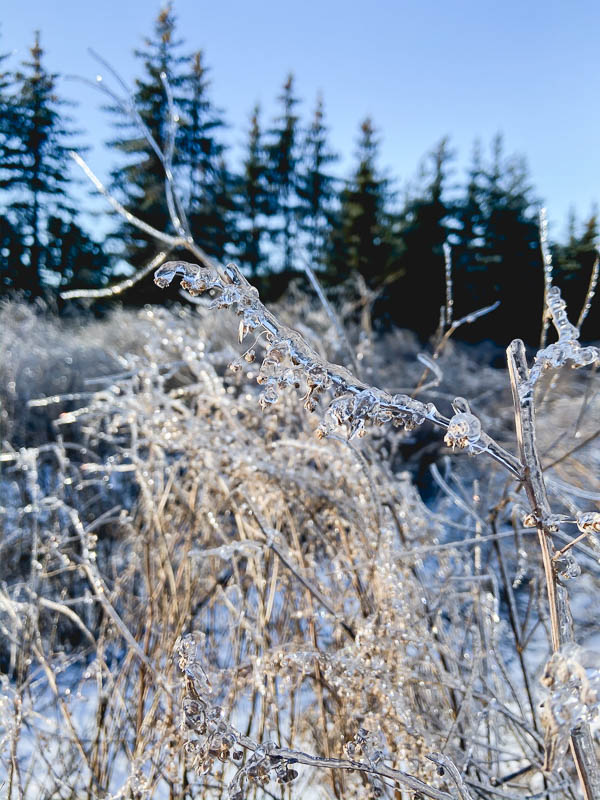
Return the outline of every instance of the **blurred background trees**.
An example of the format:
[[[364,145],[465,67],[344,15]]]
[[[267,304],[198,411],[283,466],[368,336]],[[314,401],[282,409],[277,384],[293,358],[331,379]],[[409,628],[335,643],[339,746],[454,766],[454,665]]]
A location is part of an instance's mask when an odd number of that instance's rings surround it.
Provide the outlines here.
[[[28,298],[35,298],[45,292],[57,290],[78,280],[84,280],[85,285],[99,285],[105,280],[108,265],[101,248],[95,245],[79,226],[68,152],[72,149],[82,151],[72,142],[77,132],[71,127],[72,119],[63,109],[69,104],[56,95],[57,76],[46,71],[40,37],[37,32],[29,57],[12,76],[5,72],[0,83],[2,92],[2,118],[0,174],[0,188],[2,195],[1,224],[2,290],[21,290]]]
[[[201,49],[186,54],[170,4],[161,10],[142,49],[135,50],[140,70],[130,99],[140,115],[136,122],[126,108],[113,102],[106,108],[115,121],[115,138],[108,144],[115,156],[109,187],[128,210],[160,230],[174,233],[166,198],[163,154],[172,133],[175,139],[172,167],[192,236],[208,254],[221,261],[236,259],[269,300],[277,297],[308,261],[326,286],[339,284],[358,272],[376,298],[374,309],[378,324],[408,326],[424,338],[435,333],[445,299],[444,243],[451,245],[456,316],[463,315],[500,299],[500,308],[460,334],[474,340],[488,338],[504,345],[519,318],[519,334],[533,345],[539,336],[543,286],[538,227],[539,202],[523,156],[507,153],[501,134],[488,145],[476,141],[467,174],[457,174],[455,153],[448,137],[442,138],[424,158],[415,178],[402,185],[380,165],[377,124],[368,117],[360,123],[355,156],[346,178],[334,171],[338,157],[329,142],[324,99],[320,96],[306,117],[291,73],[279,92],[277,117],[265,123],[257,106],[251,110],[241,156],[234,158],[225,143],[226,120],[211,94],[210,70]],[[38,33],[27,62],[16,66],[0,51],[0,292],[52,299],[65,287],[102,287],[124,269],[132,271],[148,263],[156,253],[156,242],[118,216],[105,243],[96,242],[89,232],[89,214],[82,213],[86,187],[73,179],[68,150],[83,152],[67,101],[57,93],[57,75],[47,72]],[[567,241],[552,244],[557,283],[562,286],[573,316],[580,313],[596,258],[598,232],[596,211],[584,220],[569,219]],[[149,281],[123,302],[151,302],[158,300]],[[585,323],[584,337],[597,329],[598,313],[594,308]],[[171,107],[164,82],[173,94]]]

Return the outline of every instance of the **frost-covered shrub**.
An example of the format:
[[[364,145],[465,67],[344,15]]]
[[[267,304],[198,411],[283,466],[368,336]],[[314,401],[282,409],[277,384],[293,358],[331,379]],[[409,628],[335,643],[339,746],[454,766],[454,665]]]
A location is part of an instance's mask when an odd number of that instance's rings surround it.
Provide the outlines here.
[[[118,204],[78,155],[74,157],[117,212],[158,240],[164,249],[140,272],[164,287],[177,276],[191,296],[209,295],[197,311],[149,309],[134,317],[123,314],[78,335],[10,306],[1,313],[12,323],[3,371],[8,379],[2,398],[0,613],[1,666],[0,777],[12,797],[166,798],[327,797],[461,798],[600,797],[600,785],[592,726],[597,725],[598,545],[597,347],[579,345],[578,326],[571,324],[553,279],[542,223],[545,282],[544,339],[530,369],[522,342],[516,339],[507,350],[509,378],[472,362],[448,342],[458,324],[474,322],[494,306],[453,322],[450,249],[446,249],[447,300],[438,337],[427,353],[399,353],[386,341],[374,341],[365,310],[362,329],[344,330],[308,267],[324,311],[272,313],[235,265],[215,265],[192,241],[171,169],[177,115],[165,77],[170,123],[163,161],[174,235],[155,230]],[[417,488],[427,463],[430,481],[427,506]],[[167,262],[170,250],[187,248],[192,262]],[[232,320],[217,309],[235,310],[240,348],[232,345]],[[30,431],[33,409],[40,409],[48,429]],[[108,291],[114,295],[136,283],[130,277]],[[545,343],[550,320],[559,341]],[[132,105],[105,88],[113,103]],[[421,434],[431,424],[438,437]]]
[[[348,441],[349,428],[337,427],[318,439],[319,415],[304,411],[294,384],[278,387],[278,401],[263,411],[258,403],[265,384],[255,382],[264,357],[260,340],[251,361],[230,341],[236,324],[230,316],[200,307],[198,311],[154,309],[120,315],[97,326],[93,337],[101,365],[112,359],[119,368],[86,388],[90,394],[57,417],[49,444],[13,451],[6,445],[2,457],[3,516],[1,633],[9,681],[3,686],[2,775],[27,797],[64,786],[90,795],[212,797],[230,787],[231,796],[287,786],[292,795],[359,797],[389,792],[388,785],[439,798],[489,785],[519,772],[502,785],[516,797],[541,790],[544,761],[544,688],[537,680],[548,654],[546,597],[532,529],[522,526],[527,504],[501,463],[438,434],[428,507],[421,499],[402,452],[432,446],[419,427],[367,426],[367,436]],[[590,644],[597,627],[592,598],[597,591],[592,518],[580,516],[594,503],[567,490],[593,493],[589,478],[598,454],[594,439],[570,453],[595,433],[595,392],[582,372],[545,372],[537,385],[540,452],[558,461],[547,474],[557,496],[570,498],[560,523],[582,539],[576,557],[584,573],[575,582],[575,621]],[[429,392],[462,432],[460,415],[473,414],[453,392],[469,395],[482,429],[498,431],[501,449],[513,448],[510,403],[501,372],[472,366],[468,353],[450,345],[438,359],[441,381]],[[364,342],[369,382],[414,388],[423,369],[413,349],[389,364],[396,339]],[[544,778],[559,792],[577,777],[557,761]],[[91,340],[88,329],[65,337],[59,328],[66,354]],[[312,348],[335,353],[336,337],[316,336]],[[307,315],[326,332],[328,321],[307,306]],[[565,412],[577,407],[577,438]],[[53,758],[44,768],[35,754],[49,749]],[[562,743],[570,723],[565,717],[556,734]],[[53,342],[52,324],[41,319],[47,341]]]

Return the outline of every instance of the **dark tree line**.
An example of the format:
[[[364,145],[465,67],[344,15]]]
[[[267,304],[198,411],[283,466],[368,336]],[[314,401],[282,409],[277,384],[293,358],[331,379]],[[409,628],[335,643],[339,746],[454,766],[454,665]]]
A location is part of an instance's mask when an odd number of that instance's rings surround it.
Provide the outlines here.
[[[222,111],[212,102],[209,71],[202,51],[188,52],[177,35],[175,15],[169,5],[161,11],[142,49],[135,51],[140,67],[132,98],[151,141],[119,105],[107,106],[115,125],[115,137],[109,144],[116,155],[109,188],[127,209],[157,229],[174,233],[166,196],[162,155],[174,130],[173,173],[193,238],[216,260],[236,260],[268,296],[274,296],[309,262],[328,286],[359,272],[376,295],[375,313],[382,324],[400,324],[427,336],[435,331],[445,299],[444,243],[451,245],[456,316],[501,299],[500,309],[478,323],[472,338],[490,337],[501,343],[516,333],[534,344],[539,329],[543,298],[538,223],[539,206],[524,159],[505,152],[501,136],[496,137],[487,153],[476,143],[465,181],[455,181],[453,164],[455,155],[446,137],[425,156],[416,178],[402,194],[380,167],[378,133],[371,118],[360,122],[354,168],[345,180],[332,172],[337,156],[329,147],[324,100],[318,97],[311,119],[304,123],[292,73],[286,77],[277,100],[279,112],[266,126],[258,106],[250,113],[244,154],[236,170],[222,138],[226,125]],[[0,55],[0,291],[18,291],[31,299],[70,287],[100,287],[110,282],[116,265],[124,261],[136,269],[148,263],[158,251],[157,242],[118,216],[108,242],[95,243],[82,222],[68,150],[83,151],[66,102],[57,95],[57,75],[48,72],[37,34],[28,60],[11,72],[7,56]],[[557,278],[577,314],[583,301],[596,255],[597,222],[594,214],[581,227],[572,218],[567,243],[553,245]],[[131,296],[132,301],[153,299],[151,283]],[[165,83],[169,85],[177,121],[174,129]],[[590,337],[599,314],[592,313],[586,325]]]

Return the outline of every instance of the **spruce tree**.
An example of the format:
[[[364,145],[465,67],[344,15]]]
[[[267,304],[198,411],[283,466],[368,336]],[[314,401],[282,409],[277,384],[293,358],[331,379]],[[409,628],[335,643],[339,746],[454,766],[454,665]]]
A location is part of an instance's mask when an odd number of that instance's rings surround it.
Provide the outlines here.
[[[47,223],[51,215],[69,218],[74,216],[75,210],[68,193],[71,186],[69,150],[74,149],[70,140],[74,134],[69,125],[70,119],[60,111],[66,103],[58,98],[56,91],[57,75],[48,72],[43,63],[43,52],[37,32],[30,59],[23,63],[23,70],[18,71],[15,77],[15,92],[12,98],[12,110],[9,114],[8,149],[3,167],[2,187],[10,199],[7,210],[9,225],[4,227],[12,236],[16,230],[23,245],[21,266],[14,279],[13,288],[21,288],[30,296],[37,296],[46,288],[56,286],[57,279],[51,272],[60,272],[62,265],[50,262],[48,257],[50,244]]]
[[[8,149],[10,132],[12,128],[13,123],[11,119],[14,109],[10,101],[10,90],[12,86],[14,78],[8,68],[7,60],[10,54],[0,53],[0,181],[2,180],[1,171],[7,161],[9,152]]]
[[[445,302],[445,286],[443,245],[448,236],[449,228],[448,223],[453,210],[446,199],[449,166],[454,156],[447,138],[443,138],[426,157],[421,167],[418,185],[406,202],[399,219],[399,234],[403,247],[403,253],[401,261],[402,278],[390,291],[394,298],[396,321],[426,336],[434,332],[439,322],[440,309]]]
[[[478,304],[485,305],[500,299],[501,307],[477,326],[478,335],[486,334],[501,344],[507,344],[515,319],[519,320],[521,338],[532,345],[538,343],[543,299],[543,277],[539,238],[539,204],[534,198],[527,166],[523,157],[516,155],[505,157],[502,137],[498,135],[493,140],[491,162],[483,169],[481,193],[483,244],[480,253],[480,261],[485,267],[478,289]],[[530,292],[529,287],[540,286],[540,292]]]
[[[209,81],[202,51],[197,51],[191,58],[191,62],[182,82],[181,115],[181,132],[178,143],[179,157],[182,167],[183,186],[187,188],[187,213],[193,238],[207,253],[222,261],[226,256],[226,246],[232,244],[235,237],[235,206],[233,177],[227,167],[224,156],[225,148],[216,135],[226,126],[219,111],[212,103],[208,95]]]
[[[57,289],[95,289],[104,286],[108,281],[110,269],[110,260],[103,250],[102,246],[93,240],[85,230],[72,219],[66,220],[60,217],[51,216],[47,221],[48,245],[45,266],[61,276]]]
[[[7,214],[0,213],[0,294],[8,292],[22,285],[24,265],[25,247],[21,230],[16,225]]]
[[[134,120],[122,108],[111,106],[107,109],[118,117],[116,126],[123,136],[109,143],[127,158],[127,162],[113,171],[113,189],[127,210],[159,230],[174,233],[165,194],[165,171],[160,157]],[[169,104],[162,77],[164,76],[172,90],[176,107],[181,107],[181,88],[184,81],[182,65],[187,59],[179,54],[181,42],[175,38],[175,17],[170,4],[160,11],[154,26],[153,36],[146,38],[144,48],[135,50],[134,54],[143,64],[143,76],[137,79],[132,100],[143,122],[161,152],[165,152],[170,130]],[[153,238],[122,219],[113,237],[119,242],[119,255],[135,266],[144,265],[156,254],[156,243]],[[174,161],[175,172],[181,164],[176,147]]]
[[[485,268],[483,257],[484,225],[482,188],[483,172],[481,146],[477,139],[473,147],[471,163],[468,170],[468,178],[463,194],[455,201],[455,217],[457,227],[452,236],[452,265],[454,277],[459,288],[460,304],[459,313],[473,309],[479,304],[478,290]]]
[[[327,142],[327,128],[324,121],[324,109],[322,97],[318,96],[317,102],[312,122],[306,133],[303,145],[303,155],[298,178],[299,215],[300,227],[306,238],[306,250],[312,267],[318,269],[323,267],[326,240],[331,220],[332,204],[335,197],[335,180],[328,171],[328,167],[338,159],[329,149]]]
[[[358,163],[353,176],[340,193],[339,208],[332,226],[328,260],[328,268],[333,280],[340,281],[346,279],[353,271],[360,272],[370,287],[380,286],[393,269],[397,252],[394,244],[389,209],[391,192],[388,180],[380,175],[377,168],[378,144],[371,119],[367,118],[361,123],[357,154]]]
[[[268,267],[268,260],[264,248],[264,243],[268,232],[267,221],[272,210],[272,205],[270,201],[267,158],[260,125],[260,110],[258,104],[253,110],[250,120],[245,156],[242,165],[241,173],[238,179],[238,202],[240,217],[238,256],[242,265],[248,268],[254,277]]]
[[[273,217],[274,223],[271,228],[271,234],[273,241],[282,247],[281,268],[287,272],[294,270],[297,241],[297,188],[298,178],[297,174],[299,158],[298,149],[298,125],[299,119],[294,110],[299,102],[294,91],[294,77],[290,73],[278,98],[282,111],[281,115],[275,120],[273,128],[269,132],[272,141],[268,147],[269,161],[269,177],[273,199],[276,204],[277,215]]]
[[[219,261],[223,262],[236,252],[236,246],[238,241],[237,218],[238,209],[235,196],[235,178],[229,169],[222,154],[217,161],[211,182],[205,189],[208,214],[202,233],[206,243],[205,248],[207,253]],[[200,237],[195,241],[201,241]]]
[[[21,272],[21,261],[23,257],[23,244],[21,232],[17,227],[14,219],[9,219],[7,206],[9,201],[9,195],[6,190],[9,173],[7,166],[9,160],[17,155],[14,149],[16,143],[11,140],[11,136],[16,120],[16,108],[11,100],[10,93],[15,78],[8,69],[8,54],[0,54],[0,188],[2,203],[0,210],[0,293],[6,292],[15,286]]]
[[[562,295],[567,303],[569,316],[574,323],[585,301],[592,273],[598,254],[599,235],[597,210],[593,209],[592,214],[579,226],[574,211],[569,214],[568,241],[563,245],[555,245],[552,249],[555,281],[561,287]],[[583,332],[593,336],[598,327],[599,314],[597,301],[591,307],[587,320],[582,328]]]

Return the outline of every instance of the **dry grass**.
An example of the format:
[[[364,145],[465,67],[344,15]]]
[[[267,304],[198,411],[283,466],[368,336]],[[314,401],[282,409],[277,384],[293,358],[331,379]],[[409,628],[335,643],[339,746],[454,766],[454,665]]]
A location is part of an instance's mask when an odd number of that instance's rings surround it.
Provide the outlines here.
[[[264,413],[258,408],[255,364],[232,373],[226,366],[240,354],[230,344],[236,323],[226,314],[157,309],[117,315],[77,330],[14,305],[2,309],[2,538],[0,542],[0,655],[3,673],[0,725],[0,781],[8,798],[213,798],[231,796],[332,798],[415,797],[420,780],[424,797],[577,797],[577,775],[561,754],[573,723],[596,712],[597,670],[585,673],[589,688],[573,672],[583,655],[554,668],[548,709],[572,714],[552,741],[559,755],[546,772],[541,677],[549,652],[550,627],[537,541],[522,523],[523,492],[493,460],[444,448],[442,437],[421,427],[409,432],[377,427],[366,439],[315,438],[316,419],[301,410],[292,388]],[[592,372],[546,373],[537,388],[540,449],[548,476],[590,494],[586,500],[556,484],[566,517],[598,507],[597,380]],[[469,398],[484,427],[515,453],[507,376],[450,344],[439,359],[443,381],[422,395],[446,408],[457,393]],[[355,331],[358,357],[367,381],[399,392],[416,386],[423,368],[409,333],[378,340]],[[598,645],[598,562],[589,536],[574,549],[584,574],[571,582],[577,637],[586,648]],[[341,359],[327,317],[305,298],[295,312],[284,308],[324,357]],[[284,748],[342,760],[338,769],[313,769],[272,755]],[[68,393],[71,397],[27,408],[28,401]],[[426,507],[414,482],[428,495]]]

